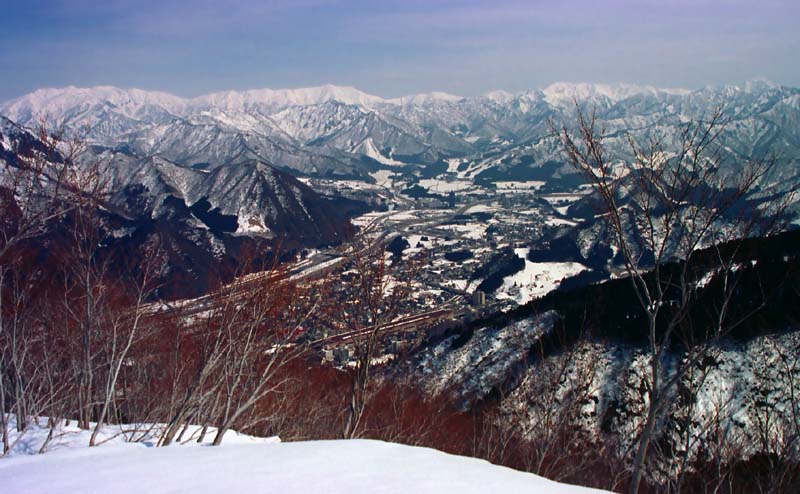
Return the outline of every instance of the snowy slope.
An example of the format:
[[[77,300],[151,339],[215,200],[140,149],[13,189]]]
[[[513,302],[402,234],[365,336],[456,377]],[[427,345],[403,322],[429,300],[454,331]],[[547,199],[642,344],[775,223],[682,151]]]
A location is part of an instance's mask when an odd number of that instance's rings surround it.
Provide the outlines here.
[[[560,484],[534,475],[496,466],[482,460],[450,455],[431,449],[367,440],[282,443],[243,436],[227,438],[220,447],[199,446],[194,444],[157,448],[141,443],[106,444],[93,448],[74,446],[38,455],[21,455],[0,461],[0,484],[5,494],[64,493],[181,493],[194,494],[228,492],[299,493],[414,493],[461,494],[490,492],[565,493],[586,493],[602,491]]]
[[[800,349],[800,331],[756,337],[746,342],[726,341],[712,348],[702,366],[703,371],[681,379],[682,390],[696,389],[696,398],[686,403],[678,392],[672,396],[667,411],[674,422],[689,416],[692,441],[688,446],[692,454],[701,453],[704,446],[718,441],[737,451],[737,455],[750,456],[763,447],[764,421],[768,421],[770,439],[776,440],[800,414],[800,404],[795,397],[800,381],[796,358]],[[518,386],[503,399],[503,405],[509,410],[520,412],[524,422],[537,420],[536,396],[541,391],[542,383],[556,383],[558,396],[563,396],[582,385],[586,386],[592,398],[585,401],[581,410],[579,427],[598,437],[609,429],[619,432],[625,443],[635,440],[640,427],[649,369],[645,350],[627,344],[583,341],[572,349],[574,354],[555,352],[527,368]],[[678,451],[684,451],[688,448],[678,430],[673,429],[663,441],[674,440]],[[547,381],[545,377],[566,363],[569,369],[563,374],[570,377],[557,381]],[[672,353],[666,356],[666,368],[674,369],[684,354]],[[580,383],[581,376],[589,376],[588,382]],[[486,372],[484,379],[498,379]]]
[[[462,404],[467,404],[485,398],[493,389],[505,386],[509,381],[509,376],[517,372],[526,360],[529,348],[536,342],[551,331],[559,316],[551,310],[535,318],[527,319],[499,328],[491,327],[474,332],[465,343],[459,335],[453,335],[419,353],[416,360],[412,365],[416,374],[432,393],[452,392],[463,400]]]
[[[642,139],[655,132],[673,136],[683,123],[705,117],[718,108],[726,108],[729,124],[719,139],[732,158],[778,154],[790,162],[775,175],[795,175],[793,162],[800,154],[800,89],[757,81],[738,86],[709,87],[695,91],[620,84],[555,83],[543,89],[511,93],[496,90],[483,96],[465,98],[437,92],[386,99],[351,88],[329,85],[311,88],[222,92],[186,99],[163,93],[109,87],[42,89],[0,105],[0,113],[23,126],[34,126],[47,116],[51,125],[62,122],[70,129],[81,129],[92,143],[111,147],[130,146],[139,156],[160,155],[187,167],[199,162],[217,165],[233,162],[243,156],[262,160],[306,174],[368,175],[372,171],[359,161],[370,148],[360,149],[359,145],[369,138],[383,156],[410,164],[429,166],[454,157],[470,164],[471,176],[487,171],[518,180],[542,180],[550,177],[527,177],[548,161],[563,162],[558,143],[550,135],[548,120],[574,122],[574,102],[597,111],[598,125],[608,130],[608,153],[626,158],[628,149],[627,131]]]
[[[581,264],[574,262],[533,262],[527,259],[530,248],[515,248],[515,254],[525,260],[525,266],[523,270],[504,278],[502,286],[497,290],[496,297],[503,299],[513,299],[519,304],[524,304],[538,297],[543,296],[557,288],[564,279],[578,274],[587,268]]]

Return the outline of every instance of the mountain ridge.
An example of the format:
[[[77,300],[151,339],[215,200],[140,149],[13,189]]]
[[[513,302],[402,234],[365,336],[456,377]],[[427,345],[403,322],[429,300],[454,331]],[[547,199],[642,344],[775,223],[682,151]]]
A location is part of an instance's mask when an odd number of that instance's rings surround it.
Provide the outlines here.
[[[499,89],[488,91],[480,95],[467,97],[436,91],[409,94],[398,97],[383,97],[368,93],[352,86],[342,86],[331,84],[293,88],[257,88],[245,90],[226,90],[207,93],[192,97],[183,97],[159,90],[147,90],[134,87],[129,88],[110,85],[49,87],[40,88],[15,98],[0,102],[0,107],[7,108],[23,100],[44,99],[51,100],[57,96],[72,97],[79,95],[99,97],[103,96],[119,98],[124,95],[139,98],[151,103],[158,103],[176,110],[206,105],[220,107],[264,103],[283,107],[312,105],[332,101],[350,104],[372,104],[415,105],[438,101],[455,102],[464,99],[479,99],[502,93],[513,96],[539,91],[549,95],[561,91],[577,91],[611,94],[620,94],[624,92],[667,92],[684,94],[693,90],[681,88],[665,88],[625,83],[598,83],[557,81],[544,87],[512,92]],[[745,81],[745,85],[765,81]],[[766,80],[769,85],[779,86]]]
[[[791,162],[800,156],[800,89],[762,81],[751,81],[742,85],[714,86],[692,90],[625,84],[556,83],[540,89],[518,92],[493,91],[481,96],[465,97],[436,92],[391,99],[378,97],[348,86],[329,85],[291,90],[262,90],[220,92],[188,99],[163,93],[120,89],[115,87],[43,89],[0,105],[0,113],[21,125],[32,127],[44,121],[51,128],[62,124],[69,130],[79,131],[90,143],[113,149],[123,147],[141,157],[159,155],[182,166],[212,168],[254,158],[301,176],[353,178],[369,182],[376,171],[407,165],[412,174],[437,175],[448,160],[458,159],[467,169],[458,172],[458,179],[472,179],[489,172],[494,178],[523,177],[551,161],[562,161],[548,122],[575,122],[575,104],[595,111],[600,125],[609,132],[610,151],[627,160],[627,140],[620,137],[626,134],[645,140],[657,133],[676,136],[685,124],[703,119],[723,108],[727,125],[719,143],[736,159],[765,155],[765,151],[779,153]]]

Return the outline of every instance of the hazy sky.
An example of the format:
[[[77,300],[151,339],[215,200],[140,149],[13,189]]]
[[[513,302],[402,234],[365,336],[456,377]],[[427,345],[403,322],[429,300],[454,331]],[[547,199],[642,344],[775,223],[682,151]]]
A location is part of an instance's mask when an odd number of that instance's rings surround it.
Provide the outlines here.
[[[472,96],[493,89],[519,90],[541,87],[555,81],[626,82],[689,88],[761,78],[800,87],[800,0],[530,0],[526,1],[374,0],[201,0],[0,0],[0,101],[43,87],[107,85],[163,90],[187,97],[224,89],[303,87],[329,83],[353,86],[384,97],[436,90]]]

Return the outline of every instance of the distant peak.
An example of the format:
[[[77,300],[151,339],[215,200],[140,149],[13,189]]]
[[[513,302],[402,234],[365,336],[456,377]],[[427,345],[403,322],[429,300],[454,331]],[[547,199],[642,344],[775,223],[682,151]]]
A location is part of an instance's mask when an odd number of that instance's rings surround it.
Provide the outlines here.
[[[97,86],[84,88],[72,86],[61,88],[42,88],[13,100],[7,102],[0,106],[0,111],[17,121],[22,115],[35,120],[41,118],[49,118],[63,113],[72,108],[85,108],[110,103],[128,115],[136,115],[149,109],[159,107],[172,113],[181,111],[185,105],[185,100],[169,93],[132,88],[124,89],[112,86]]]
[[[584,83],[556,82],[541,90],[547,102],[553,105],[562,104],[566,101],[600,98],[606,98],[612,101],[619,101],[636,95],[654,95],[659,93],[672,94],[689,94],[689,90],[677,88],[657,88],[652,86],[623,83],[606,84],[602,83]]]
[[[505,103],[509,101],[514,98],[514,94],[504,90],[495,90],[484,94],[484,97],[488,99],[497,103]]]
[[[430,92],[428,93],[423,93],[387,100],[388,103],[403,105],[421,105],[436,102],[456,102],[462,100],[463,97],[443,92]]]
[[[782,86],[768,79],[764,78],[754,78],[746,81],[743,88],[745,92],[753,92],[770,89],[780,89]]]
[[[360,105],[369,105],[384,102],[382,98],[361,91],[353,87],[327,84],[322,86],[292,89],[271,89],[267,88],[242,91],[229,91],[213,93],[195,98],[190,101],[196,105],[210,104],[224,107],[228,109],[239,109],[243,107],[255,105],[265,105],[274,107],[315,105],[331,101],[347,104]]]

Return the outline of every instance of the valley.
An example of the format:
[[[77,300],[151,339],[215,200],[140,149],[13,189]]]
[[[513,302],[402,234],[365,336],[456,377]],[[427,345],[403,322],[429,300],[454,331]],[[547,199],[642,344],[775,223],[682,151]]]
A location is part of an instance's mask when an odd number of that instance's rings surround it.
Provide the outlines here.
[[[469,493],[800,494],[800,81],[799,0],[422,0],[112,0],[3,1],[0,15],[0,494],[107,493],[197,494],[220,493],[465,494]]]
[[[644,482],[662,488],[681,475],[695,475],[706,458],[698,442],[709,441],[711,428],[725,429],[725,448],[713,460],[729,464],[758,457],[764,449],[746,448],[765,419],[792,429],[774,410],[797,416],[795,365],[772,368],[764,362],[786,362],[796,352],[797,230],[800,207],[800,134],[790,122],[800,121],[800,89],[754,81],[741,86],[682,91],[625,85],[555,84],[540,90],[462,98],[440,93],[388,100],[345,87],[227,92],[186,99],[161,93],[105,87],[40,90],[0,105],[0,152],[9,204],[5,234],[14,241],[13,272],[55,289],[31,292],[32,307],[57,312],[78,335],[93,317],[51,297],[90,297],[99,292],[112,328],[124,328],[143,317],[149,330],[129,333],[140,367],[125,367],[115,339],[107,364],[91,364],[108,379],[124,374],[130,416],[158,416],[161,446],[178,440],[193,420],[216,425],[220,442],[232,425],[258,435],[279,434],[286,437],[403,439],[542,473],[524,462],[549,460],[539,449],[557,443],[573,460],[557,467],[568,480],[602,487],[588,467],[630,469],[630,451],[644,442],[661,448],[649,460]],[[406,420],[441,421],[442,435],[417,436],[414,427],[395,431]],[[648,408],[653,375],[663,376],[662,404]],[[83,277],[98,283],[86,292],[63,284]],[[523,451],[521,458],[495,448],[499,437]],[[51,359],[41,336],[22,342]],[[769,446],[782,439],[769,428],[759,438]],[[85,402],[81,410],[84,426],[97,412]],[[145,390],[162,404],[141,405]],[[57,331],[36,321],[29,331]],[[444,424],[463,427],[450,439]],[[101,345],[100,331],[82,340]],[[679,465],[665,452],[671,449],[683,456]],[[403,411],[405,393],[417,411]],[[605,450],[602,460],[580,451]],[[86,400],[68,393],[58,400]],[[57,138],[46,127],[65,129]]]

